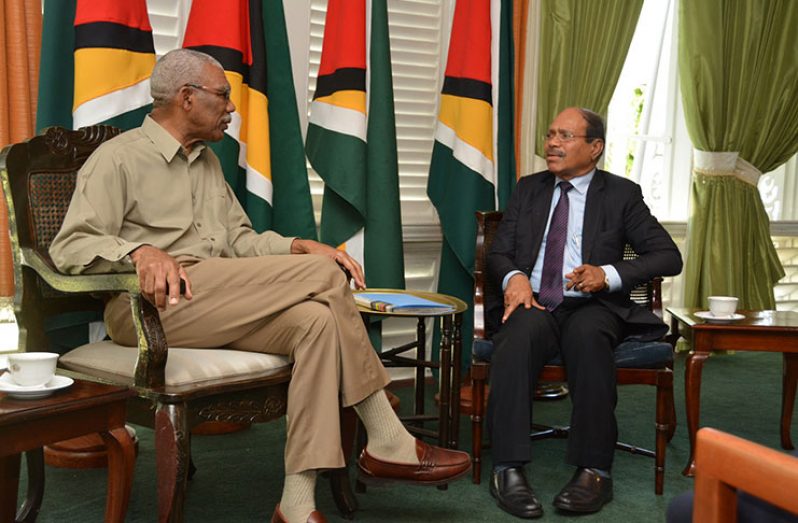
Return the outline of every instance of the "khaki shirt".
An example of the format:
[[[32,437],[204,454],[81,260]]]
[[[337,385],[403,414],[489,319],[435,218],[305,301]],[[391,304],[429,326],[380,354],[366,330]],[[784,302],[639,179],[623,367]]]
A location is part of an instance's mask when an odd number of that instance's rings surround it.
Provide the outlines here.
[[[293,238],[286,238],[272,231],[257,234],[224,178],[217,156],[203,144],[196,144],[187,157],[176,139],[147,115],[141,127],[128,131],[103,144],[92,154],[78,173],[76,188],[62,227],[50,246],[50,254],[57,267],[65,273],[108,272],[133,269],[126,256],[142,244],[152,245],[181,260],[202,259],[213,257],[241,257],[289,253]]]

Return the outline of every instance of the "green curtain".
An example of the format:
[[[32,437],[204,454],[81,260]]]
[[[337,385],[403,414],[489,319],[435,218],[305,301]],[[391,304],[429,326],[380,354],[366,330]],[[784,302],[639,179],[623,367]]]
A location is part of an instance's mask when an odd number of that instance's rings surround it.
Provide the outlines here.
[[[771,309],[776,306],[772,287],[784,274],[769,234],[769,222],[756,186],[757,175],[778,167],[798,151],[798,40],[794,37],[798,22],[798,3],[793,0],[706,0],[680,2],[679,69],[686,122],[693,145],[698,151],[740,153],[720,167],[696,161],[693,171],[691,210],[687,242],[687,262],[685,272],[685,306],[705,308],[707,295],[737,295],[743,309]]]
[[[538,103],[536,120],[537,124],[536,151],[540,154],[543,150],[542,135],[556,115],[564,109],[571,106],[585,107],[605,116],[628,51],[644,0],[541,0],[540,46],[540,62],[538,78]]]

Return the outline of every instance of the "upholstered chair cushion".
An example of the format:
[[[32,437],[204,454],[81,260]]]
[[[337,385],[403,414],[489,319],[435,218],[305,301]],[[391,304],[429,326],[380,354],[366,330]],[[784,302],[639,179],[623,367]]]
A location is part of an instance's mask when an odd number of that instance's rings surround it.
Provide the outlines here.
[[[644,342],[633,340],[621,342],[615,349],[615,356],[616,368],[638,368],[651,369],[662,368],[673,362],[673,350],[671,345],[667,343],[654,341],[650,342]],[[472,352],[477,361],[490,362],[494,348],[492,340],[478,339],[474,341]],[[563,365],[561,357],[557,355],[546,363],[552,365]]]
[[[241,375],[272,370],[276,372],[288,367],[290,363],[287,357],[282,356],[225,349],[203,349],[170,347],[166,367],[166,386],[186,385],[221,379],[229,379]],[[101,341],[76,348],[60,358],[59,365],[67,369],[80,372],[98,371],[123,377],[132,381],[134,376],[138,351],[137,347],[129,347],[118,345],[110,341]]]

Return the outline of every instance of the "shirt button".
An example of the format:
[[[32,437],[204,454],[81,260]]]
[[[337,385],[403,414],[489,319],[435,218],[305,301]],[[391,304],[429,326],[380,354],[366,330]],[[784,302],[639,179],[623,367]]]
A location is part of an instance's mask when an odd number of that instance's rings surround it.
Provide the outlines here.
[[[201,226],[203,225],[199,222],[195,225],[199,228],[203,227]]]

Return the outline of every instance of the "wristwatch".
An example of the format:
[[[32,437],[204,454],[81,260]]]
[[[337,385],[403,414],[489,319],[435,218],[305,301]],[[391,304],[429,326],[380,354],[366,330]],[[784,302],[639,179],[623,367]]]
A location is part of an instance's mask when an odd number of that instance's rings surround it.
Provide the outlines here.
[[[607,290],[608,291],[610,287],[610,282],[608,277],[605,272],[604,285],[604,286],[603,290]]]

